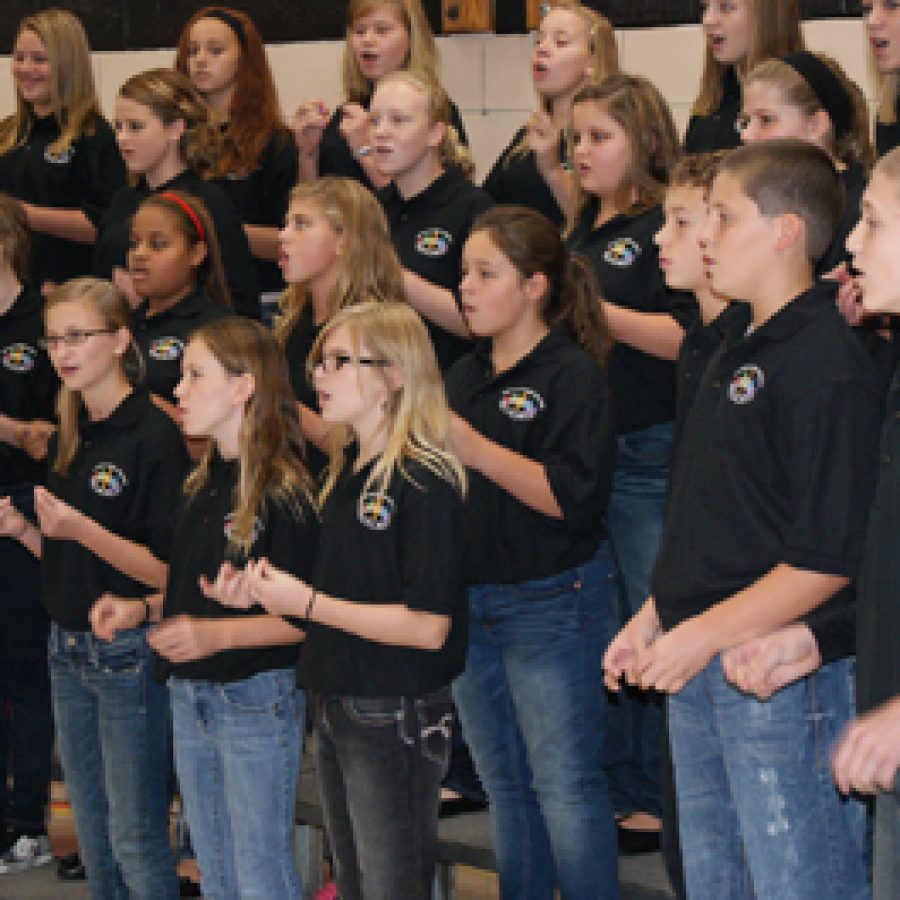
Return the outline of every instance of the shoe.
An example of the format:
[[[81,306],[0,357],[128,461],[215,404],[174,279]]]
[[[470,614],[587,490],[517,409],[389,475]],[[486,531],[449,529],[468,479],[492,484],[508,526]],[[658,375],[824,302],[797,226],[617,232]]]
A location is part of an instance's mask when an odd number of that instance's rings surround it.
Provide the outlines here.
[[[463,814],[482,811],[487,809],[487,804],[481,801],[473,800],[463,797],[452,797],[440,800],[439,814],[439,818],[443,819]]]
[[[338,900],[337,890],[335,882],[328,882],[325,886],[314,893],[311,900]]]
[[[49,839],[46,834],[24,835],[19,836],[9,849],[0,856],[0,875],[20,872],[43,865],[49,862],[52,857]]]
[[[618,849],[624,855],[637,855],[656,852],[660,850],[660,830],[642,830],[627,828],[617,823]]]
[[[84,866],[78,853],[73,853],[58,859],[57,866],[57,876],[59,880],[66,881],[78,881],[86,879],[86,874]]]
[[[199,883],[186,876],[179,876],[179,897],[202,897],[201,888]]]

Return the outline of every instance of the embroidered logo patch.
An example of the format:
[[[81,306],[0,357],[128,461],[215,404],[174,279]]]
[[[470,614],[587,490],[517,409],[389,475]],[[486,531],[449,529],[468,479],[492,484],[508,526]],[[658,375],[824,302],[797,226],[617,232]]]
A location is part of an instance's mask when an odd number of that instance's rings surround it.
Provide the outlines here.
[[[362,495],[359,500],[357,515],[358,521],[367,528],[376,531],[385,531],[390,525],[394,515],[395,503],[388,495],[378,492],[369,492]]]
[[[18,342],[6,346],[2,351],[2,364],[5,369],[20,374],[29,373],[34,367],[37,355],[36,349],[25,343]]]
[[[603,257],[605,262],[615,267],[624,268],[630,267],[638,258],[641,254],[641,247],[636,241],[629,237],[620,237],[609,242]]]
[[[120,496],[128,483],[127,477],[123,470],[113,463],[105,462],[94,466],[90,478],[90,488],[101,497],[112,498]]]
[[[159,361],[174,361],[180,358],[184,349],[184,343],[179,337],[172,336],[158,338],[152,341],[149,347],[149,354],[152,359]]]
[[[500,397],[499,406],[500,411],[515,421],[531,421],[545,408],[545,401],[536,391],[526,387],[504,389]]]
[[[743,405],[752,402],[763,387],[765,382],[765,377],[763,371],[758,365],[748,364],[738,368],[733,375],[728,390],[728,397],[734,404]]]
[[[418,233],[415,242],[415,248],[418,253],[430,257],[440,257],[445,255],[449,250],[453,242],[452,235],[445,230],[438,228],[428,228]]]
[[[233,512],[229,512],[224,519],[224,525],[223,529],[226,540],[230,541],[233,530],[233,524],[234,516]],[[251,545],[256,543],[258,538],[264,529],[264,525],[259,518],[255,518],[254,521],[251,534]]]
[[[62,165],[67,164],[71,161],[75,154],[75,149],[72,145],[61,153],[54,153],[49,146],[45,148],[43,155],[44,160],[49,163],[57,165]]]

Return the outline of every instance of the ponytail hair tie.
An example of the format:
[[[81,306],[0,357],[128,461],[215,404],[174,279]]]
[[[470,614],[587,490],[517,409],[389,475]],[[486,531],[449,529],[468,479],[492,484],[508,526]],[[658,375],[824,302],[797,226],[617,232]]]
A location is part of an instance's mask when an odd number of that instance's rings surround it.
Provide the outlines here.
[[[170,192],[162,192],[159,196],[176,205],[184,212],[191,222],[195,230],[199,240],[205,243],[206,239],[205,231],[200,219],[193,209],[185,201],[175,194]]]

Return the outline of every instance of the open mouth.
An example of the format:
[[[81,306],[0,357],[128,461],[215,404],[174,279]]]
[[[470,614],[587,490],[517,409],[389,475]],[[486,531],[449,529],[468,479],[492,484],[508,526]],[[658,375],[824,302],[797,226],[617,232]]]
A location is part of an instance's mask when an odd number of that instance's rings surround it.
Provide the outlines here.
[[[726,42],[725,37],[721,35],[709,35],[708,39],[710,46],[714,52],[721,51]]]
[[[890,46],[890,42],[883,38],[871,38],[870,42],[874,53],[881,53],[887,50]]]
[[[703,255],[702,260],[704,266],[711,269],[715,264],[715,259],[707,255]]]
[[[548,73],[549,69],[546,63],[540,62],[535,62],[532,66],[532,72],[534,77],[542,77]]]
[[[143,267],[129,267],[129,274],[133,281],[145,280],[149,275],[149,271]]]
[[[360,62],[369,66],[376,64],[379,58],[378,54],[370,51],[363,51],[360,55]]]

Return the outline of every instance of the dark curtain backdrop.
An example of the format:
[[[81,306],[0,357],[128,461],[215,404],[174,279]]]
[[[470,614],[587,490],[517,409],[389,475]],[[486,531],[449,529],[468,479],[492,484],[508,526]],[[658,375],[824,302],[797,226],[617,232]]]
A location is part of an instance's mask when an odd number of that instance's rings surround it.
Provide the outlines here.
[[[93,49],[98,50],[138,49],[173,46],[183,21],[205,4],[187,0],[59,0],[54,5],[71,10],[84,21]],[[231,0],[227,5],[247,11],[254,19],[267,42],[335,39],[343,35],[346,0]],[[699,0],[588,0],[588,4],[606,14],[616,26],[628,27],[695,22],[699,19]],[[0,52],[7,53],[11,47],[19,18],[51,5],[37,0],[1,0],[3,13],[0,17]],[[804,15],[813,18],[860,15],[860,0],[800,0]],[[496,30],[502,33],[525,31],[524,0],[496,0],[497,14]],[[440,30],[441,0],[423,0],[436,32]]]

